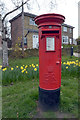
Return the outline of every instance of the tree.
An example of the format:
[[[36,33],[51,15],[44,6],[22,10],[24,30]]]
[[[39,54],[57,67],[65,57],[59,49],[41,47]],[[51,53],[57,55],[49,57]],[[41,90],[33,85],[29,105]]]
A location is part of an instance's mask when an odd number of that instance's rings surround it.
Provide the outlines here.
[[[28,0],[13,10],[5,14],[2,20],[2,33],[3,47],[3,67],[8,66],[8,53],[7,46],[7,42],[5,42],[6,40],[5,29],[4,25],[5,19],[8,15],[16,11],[17,10],[29,1],[30,0]]]
[[[50,0],[49,5],[49,7],[50,11],[57,6],[56,1],[57,0],[52,1],[54,0]]]
[[[5,2],[3,2],[0,0],[0,13],[2,17],[6,14],[7,10],[8,10],[4,3]]]

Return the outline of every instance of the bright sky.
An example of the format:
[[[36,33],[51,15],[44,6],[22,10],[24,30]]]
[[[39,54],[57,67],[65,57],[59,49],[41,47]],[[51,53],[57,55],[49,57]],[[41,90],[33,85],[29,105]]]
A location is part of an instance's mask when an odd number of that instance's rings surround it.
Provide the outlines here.
[[[26,4],[24,10],[26,12],[28,12],[38,15],[46,13],[56,13],[64,15],[66,19],[65,18],[65,23],[69,25],[76,27],[74,28],[73,37],[76,38],[78,37],[78,3],[80,0],[52,0],[56,5],[56,6],[51,9],[50,9],[49,5],[50,7],[50,2],[51,0],[30,0],[30,2],[29,2],[31,5],[31,10],[28,10],[26,6]],[[14,6],[11,1],[11,0],[4,0],[4,2],[6,5],[6,6],[10,12],[13,8],[14,10]],[[14,13],[9,16],[9,20],[10,19],[19,13],[21,12],[19,11],[16,12],[18,13]],[[40,8],[40,10],[37,3],[35,2],[38,1]],[[23,0],[25,1],[27,0]]]

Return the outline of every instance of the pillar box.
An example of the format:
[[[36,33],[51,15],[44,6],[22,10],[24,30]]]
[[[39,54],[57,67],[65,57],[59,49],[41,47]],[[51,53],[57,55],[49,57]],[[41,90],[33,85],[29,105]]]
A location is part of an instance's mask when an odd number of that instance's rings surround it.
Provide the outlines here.
[[[39,30],[39,103],[40,107],[46,110],[47,109],[54,109],[58,108],[60,99],[60,94],[61,78],[61,41],[62,43],[61,38],[62,38],[61,33],[61,25],[64,21],[65,17],[63,15],[51,13],[49,14],[45,14],[38,16],[35,18],[35,22],[38,26]]]

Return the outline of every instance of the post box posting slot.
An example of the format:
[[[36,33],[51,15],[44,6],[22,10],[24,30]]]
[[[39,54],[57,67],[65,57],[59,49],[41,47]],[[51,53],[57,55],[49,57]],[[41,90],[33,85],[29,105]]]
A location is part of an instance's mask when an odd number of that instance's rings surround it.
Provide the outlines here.
[[[50,34],[59,35],[59,29],[47,29],[49,30],[43,29],[42,31],[42,35]]]

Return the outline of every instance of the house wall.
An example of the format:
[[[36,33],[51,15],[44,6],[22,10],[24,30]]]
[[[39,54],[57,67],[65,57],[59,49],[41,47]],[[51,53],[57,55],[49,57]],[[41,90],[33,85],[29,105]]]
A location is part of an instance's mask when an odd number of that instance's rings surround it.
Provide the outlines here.
[[[19,17],[15,20],[11,22],[11,33],[12,43],[13,48],[14,47],[16,43],[21,43],[22,37],[22,17],[21,16]],[[35,25],[31,25],[29,24],[30,22],[30,17],[24,16],[24,37],[26,35],[29,29],[34,30],[38,30],[38,29]],[[33,35],[38,35],[38,33],[34,32],[29,32],[27,36],[27,48],[33,48],[33,41],[32,38],[33,40]],[[26,45],[23,46],[26,47]]]
[[[72,32],[70,34],[70,27],[69,27],[65,26],[66,27],[67,27],[67,32],[64,32],[63,30],[64,26],[63,26],[62,27],[62,36],[68,36],[68,44],[70,44],[70,39],[72,39],[72,45],[73,43],[73,28],[71,28],[72,30],[71,29]]]
[[[30,25],[30,17],[26,16],[24,18],[24,36],[27,34],[28,30],[34,30],[32,31],[37,30],[38,30],[37,26],[33,25]],[[29,32],[27,36],[27,48],[33,48],[33,35],[38,35],[38,33],[34,32]]]
[[[20,43],[22,39],[22,26],[21,17],[18,17],[17,19],[11,22],[11,32],[12,44],[13,48],[14,47],[16,43]]]
[[[25,29],[29,29],[38,30],[37,26],[33,25],[30,25],[30,17],[25,16],[24,27]]]

